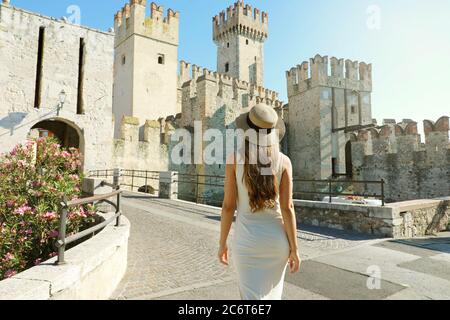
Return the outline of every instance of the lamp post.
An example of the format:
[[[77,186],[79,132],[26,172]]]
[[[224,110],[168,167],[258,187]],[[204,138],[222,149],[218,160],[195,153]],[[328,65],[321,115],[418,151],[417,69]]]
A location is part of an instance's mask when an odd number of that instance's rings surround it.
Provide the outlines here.
[[[62,108],[63,108],[66,98],[66,93],[64,89],[59,93],[59,103],[57,109],[57,114],[59,117],[59,113]]]

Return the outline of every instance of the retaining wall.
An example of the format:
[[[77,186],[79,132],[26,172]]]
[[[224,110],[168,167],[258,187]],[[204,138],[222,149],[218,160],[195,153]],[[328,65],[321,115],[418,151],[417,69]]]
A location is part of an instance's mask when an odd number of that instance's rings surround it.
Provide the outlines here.
[[[127,267],[127,261],[128,241],[130,229],[130,222],[122,215],[120,227],[115,227],[115,222],[109,225],[94,237],[67,251],[65,257],[67,264],[60,266],[55,266],[56,257],[40,265],[25,271],[11,278],[0,282],[0,300],[104,300],[110,297],[125,274]],[[103,218],[108,219],[113,214],[100,214]]]
[[[395,238],[409,238],[427,236],[446,230],[450,220],[450,198],[442,198],[433,200],[418,200],[394,203],[382,207],[351,204],[342,204],[297,200],[295,202],[295,208],[298,221],[303,224],[330,228],[342,230],[347,230],[384,237]]]

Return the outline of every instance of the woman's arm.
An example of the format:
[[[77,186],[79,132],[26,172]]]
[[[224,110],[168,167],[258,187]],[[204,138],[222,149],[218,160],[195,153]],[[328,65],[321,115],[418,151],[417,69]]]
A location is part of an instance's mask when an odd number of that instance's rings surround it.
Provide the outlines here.
[[[227,162],[226,171],[224,197],[222,212],[221,226],[220,245],[219,254],[218,254],[220,262],[225,265],[228,265],[228,249],[227,242],[233,221],[234,216],[237,206],[237,187],[235,166],[234,161],[230,162]]]
[[[286,232],[289,242],[291,250],[289,260],[290,268],[292,273],[298,272],[300,267],[300,260],[298,252],[297,226],[297,222],[296,218],[294,205],[293,200],[293,173],[292,164],[289,158],[285,157],[284,164],[283,166],[284,170],[280,187],[280,203]]]

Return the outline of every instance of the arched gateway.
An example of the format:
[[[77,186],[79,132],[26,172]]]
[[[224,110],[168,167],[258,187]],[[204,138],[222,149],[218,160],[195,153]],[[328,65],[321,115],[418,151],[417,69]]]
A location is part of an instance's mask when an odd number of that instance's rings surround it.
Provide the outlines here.
[[[43,121],[37,123],[31,128],[31,132],[34,132],[33,136],[44,137],[52,137],[57,139],[63,148],[77,148],[84,156],[84,138],[83,131],[76,125],[71,121],[59,118],[54,118],[52,119],[47,119]]]

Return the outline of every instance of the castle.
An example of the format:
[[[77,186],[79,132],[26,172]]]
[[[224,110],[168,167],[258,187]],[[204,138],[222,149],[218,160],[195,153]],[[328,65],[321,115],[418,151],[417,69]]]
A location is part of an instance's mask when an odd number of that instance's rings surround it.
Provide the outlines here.
[[[448,196],[450,188],[450,163],[449,118],[444,116],[436,122],[425,121],[426,142],[422,144],[417,133],[417,124],[410,120],[399,124],[387,120],[379,127],[372,117],[372,65],[318,55],[286,72],[289,103],[280,102],[278,93],[264,87],[264,44],[269,34],[269,15],[239,1],[212,19],[212,39],[217,47],[217,71],[209,70],[178,59],[180,13],[170,9],[165,13],[162,6],[150,3],[150,16],[146,15],[147,0],[131,0],[114,16],[114,32],[104,32],[15,8],[6,0],[0,6],[0,152],[6,152],[32,135],[55,135],[67,146],[79,147],[85,156],[84,167],[86,171],[116,167],[140,170],[165,171],[206,175],[223,175],[224,165],[178,165],[171,162],[172,137],[176,129],[183,128],[191,132],[198,121],[204,129],[213,128],[222,132],[233,127],[236,117],[261,102],[271,105],[286,122],[288,133],[282,144],[283,151],[291,157],[295,174],[298,178],[319,180],[345,176],[360,180],[386,180],[387,195],[391,201]]]

